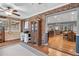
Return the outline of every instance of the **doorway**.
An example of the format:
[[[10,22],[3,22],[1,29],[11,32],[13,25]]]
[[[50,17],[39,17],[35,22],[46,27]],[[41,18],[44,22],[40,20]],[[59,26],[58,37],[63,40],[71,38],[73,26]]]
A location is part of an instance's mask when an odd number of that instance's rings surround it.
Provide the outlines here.
[[[73,22],[73,25],[71,25],[72,24],[72,22],[71,23],[66,23],[66,26],[65,26],[65,23],[63,23],[62,25],[58,25],[58,26],[56,25],[57,26],[53,25],[53,26],[55,29],[51,29],[51,30],[49,30],[48,35],[50,35],[48,36],[49,42],[48,43],[50,47],[63,51],[63,52],[69,53],[69,54],[75,54],[75,48],[76,48],[76,33],[73,30],[72,28],[70,28],[72,26],[73,27],[76,26],[76,22]],[[71,26],[68,25],[70,24]]]
[[[77,27],[76,17],[77,17],[76,13],[77,15],[76,11],[71,11],[67,12],[55,15],[51,15],[47,17],[47,24],[48,30],[47,28],[48,34],[48,46],[55,49],[69,54],[74,55],[76,54],[76,35],[77,29],[76,31]]]
[[[42,43],[41,38],[41,20],[35,20],[37,21],[33,21],[31,27],[32,27],[31,29],[32,31],[31,30],[32,42],[34,44],[41,45],[41,41]]]

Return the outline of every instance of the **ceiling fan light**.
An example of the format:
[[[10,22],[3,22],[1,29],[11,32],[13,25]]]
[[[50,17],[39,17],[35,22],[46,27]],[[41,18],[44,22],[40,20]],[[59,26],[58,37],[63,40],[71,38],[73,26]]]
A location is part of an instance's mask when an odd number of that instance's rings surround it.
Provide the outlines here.
[[[4,12],[8,15],[12,15],[12,13],[8,12]]]

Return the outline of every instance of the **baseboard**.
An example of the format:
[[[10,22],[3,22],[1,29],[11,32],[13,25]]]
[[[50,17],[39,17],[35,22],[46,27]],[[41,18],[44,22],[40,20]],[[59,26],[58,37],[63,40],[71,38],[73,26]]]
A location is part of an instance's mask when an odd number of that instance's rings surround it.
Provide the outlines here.
[[[5,41],[5,42],[14,41],[20,40],[19,37],[18,39],[6,40]]]

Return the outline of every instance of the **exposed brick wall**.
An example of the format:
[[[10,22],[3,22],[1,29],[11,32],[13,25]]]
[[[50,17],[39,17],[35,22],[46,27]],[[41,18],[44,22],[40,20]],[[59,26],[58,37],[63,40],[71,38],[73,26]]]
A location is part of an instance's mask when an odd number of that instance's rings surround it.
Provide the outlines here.
[[[41,33],[42,39],[41,37],[42,41],[44,38],[45,28],[45,24],[46,18],[45,20],[46,15],[48,15],[60,12],[68,10],[79,7],[79,3],[70,3],[72,4],[68,4],[58,8],[52,10],[46,11],[48,12],[43,13],[30,17],[28,21],[29,21],[29,29],[31,33],[31,22],[37,20],[37,18],[40,18],[42,23],[41,22],[41,27],[42,35]]]

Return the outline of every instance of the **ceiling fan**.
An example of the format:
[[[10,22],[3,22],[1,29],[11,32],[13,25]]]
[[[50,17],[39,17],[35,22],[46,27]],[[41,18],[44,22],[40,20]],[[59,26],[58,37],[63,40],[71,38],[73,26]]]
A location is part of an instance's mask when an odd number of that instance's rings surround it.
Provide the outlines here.
[[[20,14],[15,13],[18,12],[17,10],[10,7],[6,7],[5,9],[1,7],[0,8],[0,12],[4,12],[9,15],[13,15],[11,14],[18,16],[20,16]]]

